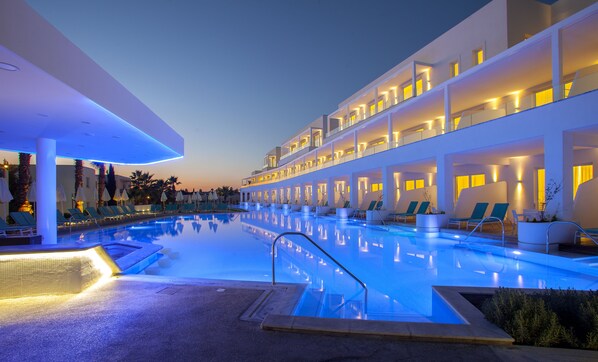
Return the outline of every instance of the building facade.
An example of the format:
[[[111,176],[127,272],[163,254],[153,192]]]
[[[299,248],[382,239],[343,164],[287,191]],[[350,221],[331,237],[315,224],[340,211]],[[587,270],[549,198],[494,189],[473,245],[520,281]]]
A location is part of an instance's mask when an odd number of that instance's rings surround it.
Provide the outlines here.
[[[388,210],[403,211],[409,201],[429,198],[436,209],[458,216],[468,216],[475,201],[509,202],[511,210],[540,209],[546,205],[547,186],[556,185],[563,187],[550,204],[561,218],[573,218],[575,197],[580,184],[593,179],[593,166],[598,160],[598,39],[598,5],[593,1],[561,0],[551,5],[532,0],[494,0],[339,104],[337,109],[313,122],[267,154],[264,167],[242,180],[241,200],[255,202],[341,205],[350,200],[351,207],[360,207],[375,199],[383,201]]]

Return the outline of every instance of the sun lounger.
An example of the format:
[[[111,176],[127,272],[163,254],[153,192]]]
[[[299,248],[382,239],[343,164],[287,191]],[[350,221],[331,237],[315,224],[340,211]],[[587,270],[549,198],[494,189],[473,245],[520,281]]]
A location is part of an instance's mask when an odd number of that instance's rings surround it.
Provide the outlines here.
[[[67,211],[71,214],[70,221],[76,223],[82,223],[91,222],[92,220],[90,217],[82,213],[79,209],[75,208],[71,208]]]
[[[367,209],[361,209],[355,210],[354,216],[358,218],[363,216],[364,217],[365,217],[366,211],[372,211],[376,207],[377,201],[371,201]]]
[[[489,217],[500,219],[501,221],[505,218],[509,205],[509,203],[495,203]],[[473,218],[467,221],[466,229],[471,226],[475,227],[477,225],[483,220],[482,218],[478,219],[473,219]],[[483,225],[480,225],[480,230],[481,232],[484,225],[495,224],[500,224],[499,220],[493,219],[488,220],[484,221]]]
[[[429,201],[426,201],[422,202],[416,212],[411,214],[407,214],[400,217],[403,218],[403,222],[407,222],[407,219],[416,217],[417,214],[425,214],[427,211],[429,207],[430,203]]]
[[[395,221],[399,218],[403,218],[403,221],[406,221],[406,217],[413,216],[416,208],[418,204],[418,201],[411,201],[408,206],[407,210],[405,212],[397,213],[392,213],[388,216],[394,217]]]
[[[9,225],[4,219],[0,218],[0,235],[7,236],[10,234],[23,235],[33,235],[34,229],[34,227],[28,226]]]
[[[36,223],[35,220],[31,214],[27,212],[10,212],[10,215],[14,222],[19,226],[32,227],[36,227]]]
[[[474,219],[483,219],[485,213],[488,206],[488,205],[487,201],[483,203],[477,203],[474,208],[470,217],[468,218],[450,218],[448,224],[449,228],[451,224],[456,224],[460,230],[462,222],[463,223],[467,223],[469,220]]]

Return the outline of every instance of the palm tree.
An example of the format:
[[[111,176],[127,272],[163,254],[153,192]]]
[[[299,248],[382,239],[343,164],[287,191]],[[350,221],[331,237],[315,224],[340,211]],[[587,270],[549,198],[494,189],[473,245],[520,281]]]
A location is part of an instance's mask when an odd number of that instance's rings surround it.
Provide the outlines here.
[[[132,173],[130,177],[131,181],[130,191],[131,195],[130,196],[136,204],[143,204],[148,202],[148,196],[151,198],[156,185],[157,180],[153,180],[153,174],[145,173],[139,170],[137,170]]]
[[[19,160],[18,173],[19,173],[17,186],[16,201],[16,206],[19,211],[29,211],[30,209],[29,205],[27,201],[27,197],[31,181],[31,178],[29,168],[30,164],[31,154],[25,153],[19,153]]]
[[[164,183],[164,187],[167,194],[169,193],[172,198],[176,198],[176,185],[182,183],[178,181],[178,177],[174,176],[171,176],[165,180]]]
[[[99,206],[103,206],[102,196],[105,188],[106,177],[105,172],[105,164],[102,162],[92,162],[92,165],[98,169],[98,204]]]

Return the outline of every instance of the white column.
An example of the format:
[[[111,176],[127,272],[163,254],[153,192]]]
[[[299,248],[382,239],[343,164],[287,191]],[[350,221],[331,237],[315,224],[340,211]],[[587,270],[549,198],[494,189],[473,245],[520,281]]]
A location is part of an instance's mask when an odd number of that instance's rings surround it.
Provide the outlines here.
[[[553,97],[555,101],[562,99],[562,87],[561,89],[563,71],[562,42],[562,33],[560,29],[553,29],[551,36],[552,64],[552,77]]]
[[[415,97],[416,95],[416,63],[414,62],[412,62],[412,97]]]
[[[381,111],[381,109],[378,109],[378,87],[374,88],[374,104],[376,112],[377,113]]]
[[[437,165],[437,174],[436,178],[437,186],[437,206],[439,210],[443,211],[452,216],[454,209],[454,190],[453,183],[454,177],[453,156],[441,154],[436,157]]]
[[[449,86],[447,85],[444,89],[444,110],[445,118],[444,127],[445,133],[447,133],[454,130],[451,125],[452,121],[451,97],[450,94]]]
[[[332,178],[328,178],[327,181],[326,187],[327,199],[328,205],[331,207],[335,207],[335,198],[334,181]]]
[[[357,174],[353,173],[350,176],[349,186],[350,188],[350,193],[349,197],[350,203],[350,207],[355,209],[359,208],[358,199],[358,178]]]
[[[394,140],[393,130],[393,126],[391,114],[388,114],[388,118],[387,122],[388,122],[387,128],[388,140],[389,147],[387,148],[391,148],[392,143]]]
[[[318,183],[315,181],[314,180],[311,184],[311,205],[313,206],[317,205],[318,201]]]
[[[546,185],[548,186],[551,180],[562,186],[561,190],[548,205],[545,212],[550,215],[556,214],[558,218],[566,220],[571,220],[573,215],[573,177],[572,173],[573,163],[573,138],[571,133],[555,132],[549,132],[545,135],[544,142],[545,147],[544,158]]]
[[[354,131],[354,158],[357,158],[357,154],[359,150],[358,147],[358,142],[357,131]]]
[[[394,203],[395,197],[394,174],[393,170],[389,167],[383,167],[382,170],[383,195],[383,204],[385,209],[390,210],[394,210],[395,206]]]
[[[38,234],[42,235],[42,244],[57,244],[56,183],[56,141],[52,139],[38,138],[36,142],[36,167],[37,219],[37,230]]]

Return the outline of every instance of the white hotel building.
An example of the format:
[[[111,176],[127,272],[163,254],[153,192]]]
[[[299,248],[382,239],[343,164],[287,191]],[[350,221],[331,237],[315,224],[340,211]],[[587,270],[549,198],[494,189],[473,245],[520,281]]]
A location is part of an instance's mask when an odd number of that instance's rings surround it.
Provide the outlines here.
[[[381,199],[387,210],[404,211],[409,201],[430,197],[435,208],[456,216],[469,216],[474,202],[509,202],[511,210],[540,208],[544,202],[545,185],[552,180],[563,187],[550,204],[562,219],[579,219],[577,204],[581,205],[580,192],[592,207],[598,205],[598,199],[591,201],[597,187],[579,185],[593,178],[593,165],[598,162],[598,6],[595,1],[577,0],[561,0],[550,6],[533,0],[494,0],[339,104],[338,109],[313,121],[266,155],[262,169],[242,180],[241,200],[253,202],[342,205],[345,199],[354,207],[365,207],[370,200]]]

